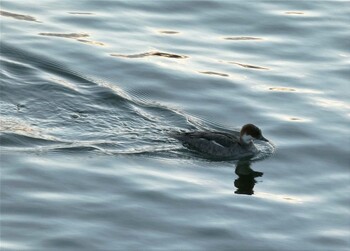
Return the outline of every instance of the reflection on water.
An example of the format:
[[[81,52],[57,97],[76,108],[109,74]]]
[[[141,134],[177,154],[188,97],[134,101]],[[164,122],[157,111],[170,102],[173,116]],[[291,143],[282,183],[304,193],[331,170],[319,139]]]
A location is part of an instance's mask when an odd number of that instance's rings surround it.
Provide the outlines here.
[[[250,195],[254,194],[254,187],[257,182],[255,179],[256,177],[260,177],[264,174],[262,172],[254,171],[251,167],[251,161],[249,160],[239,160],[236,166],[235,172],[238,176],[238,177],[234,182],[234,186],[238,189],[234,192],[237,194],[243,194]]]
[[[73,12],[68,12],[68,14],[75,15],[93,15],[93,13],[89,12],[77,12],[71,11]]]
[[[6,17],[15,18],[13,19],[28,21],[39,22],[35,17],[28,15],[19,14],[6,11],[0,11],[0,15]]]
[[[152,56],[169,58],[182,59],[188,58],[187,56],[183,55],[179,55],[171,53],[162,52],[156,51],[153,51],[144,53],[137,54],[133,54],[129,55],[119,54],[113,53],[109,55],[116,57],[134,58],[141,58],[148,57]]]
[[[163,34],[172,35],[180,33],[178,31],[166,30],[160,30],[159,33]]]
[[[212,71],[199,71],[199,73],[211,75],[215,75],[224,77],[228,77],[229,75],[225,73],[216,72]]]
[[[269,68],[258,66],[249,64],[245,64],[236,62],[231,62],[231,61],[227,63],[233,64],[246,68],[260,70],[269,70]]]
[[[286,12],[285,13],[285,14],[292,15],[303,15],[306,13],[299,11],[288,11]]]
[[[39,33],[39,35],[43,36],[47,36],[56,37],[73,39],[77,41],[93,45],[104,46],[105,44],[101,42],[84,39],[90,37],[90,35],[86,33],[57,33],[47,32],[45,33]]]
[[[39,33],[39,35],[46,36],[53,36],[58,37],[69,38],[76,39],[84,37],[89,37],[89,34],[83,33]]]
[[[243,36],[240,36],[236,37],[226,37],[223,39],[227,40],[242,41],[257,40],[262,40],[262,38],[256,37]]]

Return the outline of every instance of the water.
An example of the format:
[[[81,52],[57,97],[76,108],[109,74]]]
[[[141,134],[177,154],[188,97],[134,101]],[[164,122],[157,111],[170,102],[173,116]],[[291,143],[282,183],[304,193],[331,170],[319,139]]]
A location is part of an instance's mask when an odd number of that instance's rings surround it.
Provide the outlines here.
[[[349,192],[350,176],[349,139],[350,105],[349,101],[350,57],[350,4],[344,1],[87,1],[1,1],[1,250],[287,250],[350,250],[350,225]],[[245,123],[257,124],[275,147],[259,145],[263,153],[251,162],[205,160],[169,137],[171,131],[206,129],[237,130]],[[252,170],[265,173],[256,177],[241,175]]]

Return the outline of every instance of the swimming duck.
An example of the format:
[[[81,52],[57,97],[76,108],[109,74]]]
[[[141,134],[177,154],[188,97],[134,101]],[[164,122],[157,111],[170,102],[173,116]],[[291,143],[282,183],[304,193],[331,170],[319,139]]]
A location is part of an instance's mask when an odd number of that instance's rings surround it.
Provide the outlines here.
[[[183,145],[200,153],[204,154],[208,157],[217,158],[229,158],[238,159],[246,157],[252,156],[258,152],[258,151],[253,142],[253,140],[260,140],[268,142],[267,138],[264,138],[260,129],[256,126],[252,124],[247,124],[242,127],[240,134],[236,135],[224,132],[199,131],[179,133],[172,136],[183,143]]]

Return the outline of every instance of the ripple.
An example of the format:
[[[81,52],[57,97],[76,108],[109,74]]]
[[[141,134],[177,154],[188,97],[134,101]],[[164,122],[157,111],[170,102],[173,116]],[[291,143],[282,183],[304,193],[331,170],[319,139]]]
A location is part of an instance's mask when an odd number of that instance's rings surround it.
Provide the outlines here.
[[[211,75],[215,75],[225,77],[229,77],[229,75],[224,73],[222,73],[211,71],[199,71],[199,73]]]
[[[38,129],[22,120],[15,118],[1,118],[0,123],[0,132],[6,132],[23,134],[34,135],[38,134]],[[18,104],[17,107],[17,109],[21,109],[25,107],[24,105]]]
[[[280,114],[274,113],[276,114],[271,113],[268,115],[274,118],[282,121],[285,121],[300,122],[298,123],[303,122],[310,122],[311,120],[312,119],[298,117],[294,116],[292,116],[284,114]]]
[[[0,118],[0,138],[1,146],[3,147],[5,146],[10,148],[15,147],[15,148],[22,147],[46,146],[59,143],[61,141],[53,136],[46,134],[42,129],[30,124],[25,121],[19,119],[7,118]],[[18,106],[23,106],[22,104]]]
[[[269,68],[258,66],[254,65],[246,64],[235,62],[230,61],[230,62],[227,63],[233,64],[246,68],[260,70],[269,70]]]
[[[254,196],[261,198],[275,201],[283,203],[301,204],[302,203],[305,201],[312,200],[309,198],[303,198],[289,195],[281,194],[275,194],[269,193],[259,192],[254,194],[256,195]]]
[[[52,77],[51,79],[50,77],[50,80],[67,88],[71,89],[75,91],[79,91],[78,90],[77,86],[72,83],[73,82],[67,81],[66,81],[60,78],[56,78]]]
[[[88,12],[79,12],[71,11],[73,12],[68,12],[68,14],[75,15],[94,15],[94,13]]]
[[[106,45],[102,42],[89,40],[81,39],[77,39],[77,41],[88,44],[100,46],[104,46]]]
[[[286,13],[284,14],[291,15],[303,15],[306,13],[299,11],[287,11],[283,13]]]
[[[84,37],[89,37],[89,34],[85,33],[39,33],[39,35],[45,36],[49,36],[60,37],[67,38],[76,39]]]
[[[161,30],[157,32],[159,33],[168,35],[172,35],[179,34],[179,32],[170,30]]]
[[[25,250],[29,249],[26,245],[22,245],[17,243],[18,242],[11,242],[2,240],[0,244],[0,247],[1,251],[4,247],[5,250]]]
[[[265,85],[260,85],[260,86],[256,88],[258,88],[262,90],[266,90],[266,89],[270,91],[277,92],[295,92],[309,94],[321,94],[324,92],[317,90],[310,89],[304,88],[295,88],[279,86],[272,87]]]
[[[116,54],[114,53],[110,54],[111,56],[116,57],[135,58],[139,58],[150,57],[154,56],[157,57],[161,57],[177,59],[183,59],[188,58],[188,56],[175,54],[163,52],[157,51],[152,51],[154,52],[149,52],[137,54],[131,54],[127,55],[123,54]]]
[[[60,192],[30,192],[26,193],[26,197],[27,196],[34,199],[37,199],[51,201],[49,200],[56,201],[64,201],[62,200],[69,201],[88,200],[92,201],[90,200],[97,199],[92,197],[84,198],[84,196],[80,194],[75,194]]]
[[[327,109],[346,110],[350,110],[350,103],[343,101],[327,98],[317,97],[313,97],[313,103],[319,106]]]
[[[9,17],[19,20],[29,21],[36,22],[41,22],[39,21],[34,17],[29,15],[27,15],[20,14],[4,11],[0,11],[0,15],[2,16]]]
[[[48,36],[59,37],[64,38],[73,39],[80,42],[89,44],[93,45],[104,46],[105,44],[101,42],[84,39],[81,38],[85,38],[90,37],[90,35],[86,33],[53,33],[49,32],[47,33],[39,33],[39,35],[44,36]]]
[[[33,135],[27,135],[12,133],[0,133],[0,138],[1,146],[4,147],[4,148],[1,149],[5,149],[6,146],[10,148],[14,147],[17,149],[20,147],[34,147],[51,145],[57,143],[54,139],[53,137],[41,135],[36,137]]]
[[[294,92],[297,90],[293,88],[283,87],[270,87],[269,90],[272,91],[288,92]]]
[[[263,40],[263,39],[258,37],[242,36],[238,36],[236,37],[224,37],[225,40],[241,41],[257,40]]]
[[[5,132],[0,132],[1,147],[2,215],[3,237],[1,247],[14,250],[110,249],[137,250],[150,244],[176,250],[228,250],[235,246],[237,250],[289,250],[348,250],[348,176],[348,127],[350,112],[347,89],[349,55],[346,36],[348,15],[345,2],[308,4],[298,1],[240,1],[203,1],[200,5],[187,1],[117,1],[90,1],[82,6],[77,2],[63,0],[58,4],[36,4],[32,1],[3,1],[5,10],[25,15],[12,17],[1,11],[2,30],[0,84],[0,127],[7,128]],[[272,155],[268,144],[257,143],[257,148],[270,158],[252,163],[252,168],[265,173],[263,177],[242,182],[254,186],[254,196],[237,195],[235,161],[214,162],[200,159],[177,142],[170,141],[168,131],[214,129],[213,122],[222,124],[224,131],[232,126],[250,122],[259,124],[279,149]],[[11,118],[20,120],[5,124],[1,120]],[[104,42],[112,47],[95,47],[103,44],[92,40]],[[44,22],[48,26],[38,25],[35,18]],[[25,13],[34,17],[26,21]],[[186,238],[186,244],[175,241]],[[51,35],[38,35],[39,31]],[[117,53],[114,59],[109,53]],[[277,221],[265,220],[275,217]]]

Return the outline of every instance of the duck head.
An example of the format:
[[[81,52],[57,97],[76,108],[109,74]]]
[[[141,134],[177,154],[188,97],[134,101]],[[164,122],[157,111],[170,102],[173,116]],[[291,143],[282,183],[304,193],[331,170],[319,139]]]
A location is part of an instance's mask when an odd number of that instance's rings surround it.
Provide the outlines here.
[[[256,126],[252,124],[247,124],[243,126],[240,133],[240,141],[245,144],[247,144],[251,143],[253,139],[261,140],[264,141],[268,142],[268,140],[267,139],[263,137],[261,130]]]

